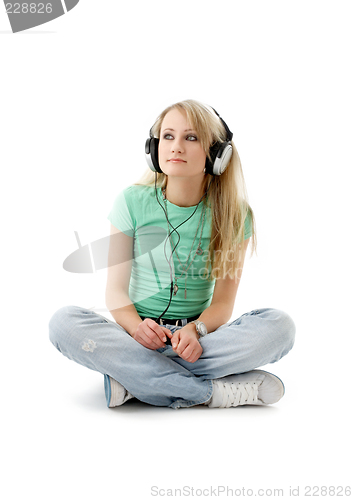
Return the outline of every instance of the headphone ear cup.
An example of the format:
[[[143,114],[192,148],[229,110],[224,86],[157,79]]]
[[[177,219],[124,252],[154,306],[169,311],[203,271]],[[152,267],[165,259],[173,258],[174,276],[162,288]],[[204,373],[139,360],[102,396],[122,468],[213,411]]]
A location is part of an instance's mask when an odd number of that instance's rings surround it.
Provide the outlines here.
[[[220,175],[224,172],[227,167],[232,155],[233,150],[232,146],[230,142],[226,142],[222,143],[218,142],[210,148],[211,161],[207,156],[206,161],[206,172],[212,175]]]
[[[206,160],[205,166],[206,170],[206,174],[207,173],[211,175],[215,175],[214,171],[213,169],[215,160],[217,156],[218,151],[221,145],[221,143],[217,142],[211,146],[209,151],[210,159],[207,155]]]
[[[231,143],[229,142],[224,142],[220,147],[217,152],[216,157],[213,164],[213,171],[214,175],[221,175],[226,169],[228,165],[233,153],[233,149]]]
[[[158,151],[159,139],[154,137],[151,137],[147,139],[145,146],[145,154],[146,160],[150,169],[154,172],[163,173],[159,166],[158,155]]]

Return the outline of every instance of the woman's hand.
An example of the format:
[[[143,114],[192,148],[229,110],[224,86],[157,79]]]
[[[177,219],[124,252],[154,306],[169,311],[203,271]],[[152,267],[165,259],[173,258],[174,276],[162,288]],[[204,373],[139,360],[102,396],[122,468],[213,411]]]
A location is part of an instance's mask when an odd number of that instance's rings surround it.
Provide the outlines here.
[[[199,358],[203,351],[202,347],[198,341],[199,337],[198,333],[196,332],[196,328],[195,324],[188,324],[173,333],[171,343],[172,341],[173,350],[183,359],[191,363],[193,363]]]
[[[167,340],[167,336],[171,339],[173,335],[170,330],[163,326],[159,325],[153,320],[150,318],[145,318],[138,326],[135,332],[132,336],[135,340],[145,347],[154,350],[165,346],[165,341]]]

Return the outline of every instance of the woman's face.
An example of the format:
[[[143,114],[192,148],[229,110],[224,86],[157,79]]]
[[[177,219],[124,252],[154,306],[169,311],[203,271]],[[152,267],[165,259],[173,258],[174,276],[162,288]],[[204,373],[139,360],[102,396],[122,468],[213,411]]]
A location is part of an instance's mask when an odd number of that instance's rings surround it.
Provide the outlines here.
[[[159,164],[162,170],[166,175],[190,177],[196,175],[204,176],[204,171],[206,159],[206,154],[201,145],[196,133],[187,121],[186,114],[176,109],[173,109],[167,113],[162,122],[160,135],[158,155],[159,155]]]

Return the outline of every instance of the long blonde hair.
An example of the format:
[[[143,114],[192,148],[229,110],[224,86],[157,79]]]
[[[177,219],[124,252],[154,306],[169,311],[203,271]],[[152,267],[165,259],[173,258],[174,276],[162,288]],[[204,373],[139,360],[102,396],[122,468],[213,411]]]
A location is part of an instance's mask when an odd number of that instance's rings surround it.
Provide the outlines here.
[[[248,211],[252,222],[251,255],[256,251],[256,235],[254,214],[249,204],[241,163],[236,147],[232,140],[233,153],[226,170],[219,176],[205,174],[203,193],[209,188],[207,200],[202,201],[211,208],[212,220],[212,228],[207,261],[205,265],[208,280],[228,277],[232,278],[239,277],[240,266],[244,253],[244,224]],[[159,138],[162,122],[167,113],[174,108],[186,114],[187,120],[196,133],[206,154],[210,158],[209,150],[213,143],[226,140],[226,132],[221,121],[211,108],[195,100],[186,100],[172,105],[167,108],[160,114],[152,128],[153,136]],[[135,185],[155,185],[155,175],[157,175],[156,186],[164,188],[167,183],[167,175],[163,173],[155,173],[149,168]]]

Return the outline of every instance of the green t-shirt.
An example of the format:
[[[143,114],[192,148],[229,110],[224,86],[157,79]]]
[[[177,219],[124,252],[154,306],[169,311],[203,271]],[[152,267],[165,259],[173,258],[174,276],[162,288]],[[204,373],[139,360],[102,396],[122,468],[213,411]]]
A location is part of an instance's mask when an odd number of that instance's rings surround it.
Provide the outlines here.
[[[211,209],[207,208],[205,214],[201,242],[200,238],[202,222],[201,217],[203,202],[200,203],[194,215],[178,228],[177,226],[190,217],[196,207],[180,207],[167,201],[168,219],[180,235],[180,241],[171,259],[172,250],[168,235],[168,227],[164,211],[160,205],[165,207],[161,189],[157,187],[158,203],[154,186],[131,185],[118,195],[108,216],[109,220],[116,228],[134,238],[134,253],[129,288],[129,296],[140,316],[151,317],[159,317],[169,304],[171,282],[176,274],[179,291],[172,298],[169,308],[163,317],[172,319],[185,318],[198,315],[210,305],[216,280],[209,281],[205,275],[211,232]],[[251,236],[251,219],[248,213],[245,223],[244,240]],[[172,234],[173,248],[178,243],[178,236],[175,230]],[[201,255],[195,253],[200,241],[203,252]],[[183,267],[188,268],[187,275],[183,272]],[[172,268],[172,278],[170,268],[168,259]],[[187,290],[185,299],[185,281]],[[191,248],[190,258],[186,263]]]

